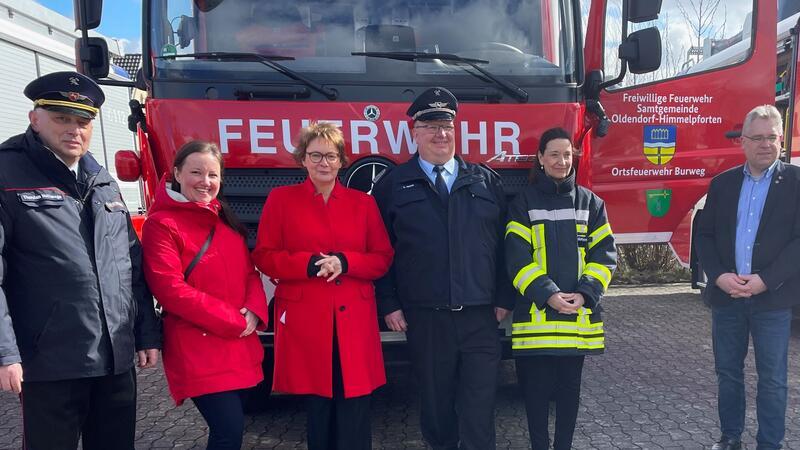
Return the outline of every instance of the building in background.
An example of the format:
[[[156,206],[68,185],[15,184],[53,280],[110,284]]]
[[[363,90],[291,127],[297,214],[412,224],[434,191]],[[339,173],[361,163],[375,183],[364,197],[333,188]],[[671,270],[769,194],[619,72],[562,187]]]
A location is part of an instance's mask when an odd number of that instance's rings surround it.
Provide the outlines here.
[[[33,105],[23,94],[23,89],[30,81],[44,74],[59,71],[75,70],[74,39],[78,37],[73,20],[63,16],[37,3],[27,0],[0,0],[0,90],[4,98],[4,107],[0,109],[0,142],[24,131],[28,124],[27,114]],[[115,176],[114,156],[117,150],[137,148],[134,134],[127,129],[127,118],[130,113],[128,103],[131,97],[131,89],[124,87],[101,86],[107,97],[99,115],[95,120],[94,135],[90,149],[95,158]],[[135,212],[142,204],[139,183],[119,183],[130,210]],[[131,74],[112,65],[110,78],[120,80],[134,79],[135,69]],[[126,56],[116,40],[106,38],[112,58]],[[105,37],[95,33],[90,33],[95,36]]]

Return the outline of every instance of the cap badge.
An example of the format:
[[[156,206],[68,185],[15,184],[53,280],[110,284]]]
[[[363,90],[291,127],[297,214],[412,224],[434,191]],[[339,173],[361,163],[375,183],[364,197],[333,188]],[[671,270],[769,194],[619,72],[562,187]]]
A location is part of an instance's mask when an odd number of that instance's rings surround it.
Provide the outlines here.
[[[62,96],[69,99],[70,101],[75,102],[79,100],[85,100],[89,97],[87,97],[77,92],[59,92]]]
[[[433,102],[435,103],[430,103],[429,106],[433,108],[444,108],[448,106],[448,103],[446,102]]]
[[[69,81],[72,85],[78,86],[79,84],[79,79],[76,77],[71,77],[70,76]]]
[[[434,94],[437,96],[441,95],[441,90],[437,89],[435,91],[434,89]]]

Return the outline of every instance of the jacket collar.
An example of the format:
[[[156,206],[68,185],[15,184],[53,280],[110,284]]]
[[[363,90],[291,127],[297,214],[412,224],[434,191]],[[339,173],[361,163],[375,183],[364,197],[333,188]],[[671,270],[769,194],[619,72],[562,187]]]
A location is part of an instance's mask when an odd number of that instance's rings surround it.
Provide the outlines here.
[[[426,182],[431,182],[418,162],[419,154],[417,153],[409,160],[393,169],[398,174],[396,175],[398,183],[406,183],[411,181],[422,180]],[[453,184],[451,191],[463,185],[483,180],[484,176],[472,165],[463,160],[460,156],[455,155],[454,159],[458,167],[458,173],[456,179]]]
[[[38,134],[29,126],[23,138],[23,146],[28,156],[45,174],[78,193],[76,182],[69,169],[54,153],[43,144]],[[110,175],[94,158],[88,151],[79,159],[79,179],[90,187],[96,184],[108,183],[113,180]]]
[[[570,172],[570,173],[565,179],[560,182],[557,182],[547,175],[543,170],[538,167],[533,168],[535,175],[535,184],[540,191],[544,193],[556,195],[562,195],[570,193],[575,189],[575,172],[574,167]]]
[[[311,197],[319,194],[309,176],[307,176],[305,181],[302,184],[303,191]],[[343,192],[345,188],[341,184],[339,180],[337,179],[331,192],[330,198],[336,198],[340,197]]]

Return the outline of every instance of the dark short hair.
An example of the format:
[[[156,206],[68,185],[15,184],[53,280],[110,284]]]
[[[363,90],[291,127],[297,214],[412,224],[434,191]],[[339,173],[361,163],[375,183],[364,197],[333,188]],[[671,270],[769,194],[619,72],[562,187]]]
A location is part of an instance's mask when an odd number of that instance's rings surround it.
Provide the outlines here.
[[[224,164],[222,154],[218,146],[212,142],[196,140],[185,143],[177,152],[172,167],[181,170],[188,156],[197,153],[203,153],[210,154],[218,161],[220,168],[220,190],[217,195],[217,199],[221,205],[220,217],[225,224],[240,234],[246,239],[247,237],[247,230],[244,226],[238,219],[225,200],[222,191],[222,184],[224,168]],[[181,192],[181,188],[177,180],[172,180],[172,188],[174,191]]]
[[[555,127],[547,130],[543,133],[541,137],[539,142],[538,153],[543,154],[546,148],[547,144],[551,141],[558,139],[565,139],[569,141],[572,146],[573,144],[572,139],[569,133],[564,129],[560,127]]]
[[[307,149],[310,143],[316,139],[322,139],[332,144],[336,149],[343,166],[347,165],[349,161],[345,152],[345,143],[343,134],[340,128],[334,124],[325,122],[315,122],[306,127],[301,129],[296,139],[296,144],[293,156],[296,162],[301,165],[304,158],[305,158]]]

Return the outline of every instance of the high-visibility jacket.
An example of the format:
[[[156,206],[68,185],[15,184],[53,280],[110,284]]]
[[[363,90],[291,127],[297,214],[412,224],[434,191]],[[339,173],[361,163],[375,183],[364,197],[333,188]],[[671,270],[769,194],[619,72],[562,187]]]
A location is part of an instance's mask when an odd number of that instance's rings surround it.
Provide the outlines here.
[[[531,354],[566,355],[601,353],[604,349],[604,335],[600,301],[611,280],[616,264],[614,241],[603,201],[591,191],[575,184],[574,172],[561,183],[557,183],[536,168],[538,173],[535,182],[523,189],[510,205],[505,237],[507,270],[518,293],[512,328],[512,348],[516,356]],[[581,293],[586,301],[576,314],[560,314],[547,304],[548,299],[556,292]]]

